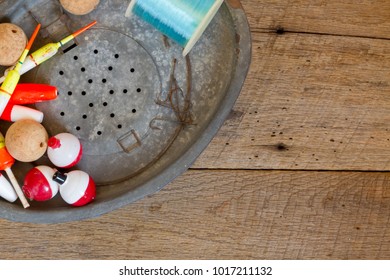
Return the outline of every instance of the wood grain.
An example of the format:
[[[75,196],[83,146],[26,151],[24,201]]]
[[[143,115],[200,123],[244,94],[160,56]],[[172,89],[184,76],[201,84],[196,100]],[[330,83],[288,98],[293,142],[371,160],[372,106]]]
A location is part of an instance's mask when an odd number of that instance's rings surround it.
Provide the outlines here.
[[[390,60],[389,29],[390,2],[386,0],[375,1],[265,0],[241,0],[252,28],[253,50],[252,66],[241,95],[229,118],[216,137],[192,168],[158,193],[121,209],[91,220],[63,224],[45,225],[24,224],[0,220],[0,259],[390,259],[389,209],[390,205],[390,176],[388,172],[366,172],[371,171],[388,171],[390,167],[390,90],[389,86]]]
[[[102,259],[259,259],[307,259],[311,258],[332,259],[374,259],[390,257],[390,233],[389,224],[390,198],[390,174],[384,173],[328,172],[258,171],[189,171],[156,195],[124,208],[93,220],[56,225],[41,225],[17,224],[0,220],[0,258],[23,259],[27,258]]]
[[[321,170],[389,170],[390,166],[390,41],[348,37],[301,34],[285,34],[253,33],[253,54],[252,65],[243,91],[237,102],[233,112],[207,150],[195,163],[196,168],[294,169]]]
[[[352,0],[346,0],[342,1],[334,0],[291,0],[287,1],[283,0],[241,0],[242,4],[248,16],[249,22],[253,31],[266,30],[274,30],[282,28],[287,31],[305,33],[335,34],[345,36],[367,37],[374,38],[390,38],[390,2],[386,0],[379,0],[375,1],[365,0],[360,1]]]

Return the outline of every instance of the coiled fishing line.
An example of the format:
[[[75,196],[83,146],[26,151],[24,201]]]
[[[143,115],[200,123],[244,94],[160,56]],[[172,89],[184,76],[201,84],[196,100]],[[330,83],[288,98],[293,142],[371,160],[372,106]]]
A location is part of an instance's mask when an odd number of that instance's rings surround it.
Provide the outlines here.
[[[162,33],[177,43],[184,48],[183,52],[183,56],[186,56],[199,39],[219,9],[223,2],[223,0],[132,0],[127,8],[126,15],[128,17],[134,14],[153,26]]]

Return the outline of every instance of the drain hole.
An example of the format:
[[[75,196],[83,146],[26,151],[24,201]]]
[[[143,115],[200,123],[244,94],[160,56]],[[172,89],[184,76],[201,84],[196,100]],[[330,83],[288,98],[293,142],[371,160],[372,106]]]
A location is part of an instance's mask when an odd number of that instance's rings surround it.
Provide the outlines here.
[[[76,128],[77,132],[78,131],[81,129],[78,125]]]
[[[95,105],[93,103],[89,103],[89,107],[93,107]]]
[[[64,72],[63,71],[59,71],[60,76],[61,75],[64,75]]]
[[[97,135],[101,135],[102,133],[103,132],[99,131],[98,130]]]
[[[106,83],[108,81],[106,79],[102,79],[102,83]]]
[[[60,113],[61,116],[65,116],[65,113],[63,112]]]
[[[94,51],[95,54],[98,54],[98,50],[96,48]]]
[[[114,112],[113,114],[112,112],[110,115],[111,118],[114,118],[115,116]]]
[[[82,91],[81,93],[84,97],[86,95],[86,91]]]
[[[111,95],[114,94],[114,90],[110,90],[109,92]]]
[[[135,71],[134,67],[133,69],[132,67],[130,70],[131,73],[134,73]]]
[[[78,60],[78,56],[74,56],[74,60]]]
[[[73,94],[72,91],[68,91],[68,95],[71,96]]]
[[[89,78],[88,83],[92,84],[94,82],[92,81],[94,80],[90,79]]]
[[[87,115],[84,114],[82,117],[83,119],[87,119]]]
[[[127,89],[124,89],[123,92],[124,93],[126,94],[128,91]]]
[[[73,43],[75,44],[73,44],[69,47],[64,50],[63,51],[64,54],[68,52],[77,46],[77,44]]]
[[[112,71],[113,69],[112,65],[111,67],[110,65],[108,68],[109,71]]]
[[[136,92],[137,91],[139,94],[141,92],[141,88],[137,88]]]
[[[132,113],[136,113],[138,111],[136,109],[132,109]]]
[[[117,129],[121,129],[122,127],[122,125],[120,123],[117,127],[119,128]]]
[[[108,104],[109,103],[105,102],[104,101],[103,106],[107,106]]]
[[[119,54],[115,54],[114,56],[117,60],[119,58]]]
[[[81,72],[85,72],[86,70],[83,66],[81,69]]]

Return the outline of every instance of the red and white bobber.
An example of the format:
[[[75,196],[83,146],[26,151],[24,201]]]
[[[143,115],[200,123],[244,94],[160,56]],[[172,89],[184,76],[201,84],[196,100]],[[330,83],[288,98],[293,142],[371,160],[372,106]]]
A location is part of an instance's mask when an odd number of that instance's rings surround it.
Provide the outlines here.
[[[42,166],[37,166],[31,169],[26,175],[24,180],[24,184],[22,189],[28,199],[29,198],[30,200],[43,201],[49,200],[52,198],[58,193],[59,187],[57,183],[53,179],[54,174],[56,170],[50,167],[41,165]]]
[[[83,206],[89,203],[95,199],[96,193],[96,188],[95,184],[93,180],[85,171],[75,170],[68,173],[63,174],[58,171],[54,173],[53,180],[56,181],[60,186],[60,194],[64,201],[69,204],[75,206]]]
[[[14,189],[7,179],[0,173],[0,197],[1,197],[10,202],[14,202],[16,201],[18,197]]]
[[[69,168],[75,166],[80,160],[82,156],[82,146],[78,138],[72,134],[68,133],[61,133],[51,137],[48,141],[48,146],[47,153],[48,157],[52,163],[56,166],[60,168]]]

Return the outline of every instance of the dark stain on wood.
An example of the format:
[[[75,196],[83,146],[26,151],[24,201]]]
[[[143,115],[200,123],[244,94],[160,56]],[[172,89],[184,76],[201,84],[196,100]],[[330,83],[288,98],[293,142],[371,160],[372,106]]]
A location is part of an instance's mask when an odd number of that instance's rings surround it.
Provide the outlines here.
[[[288,151],[289,149],[287,145],[283,143],[279,143],[276,145],[276,149],[279,151]]]

